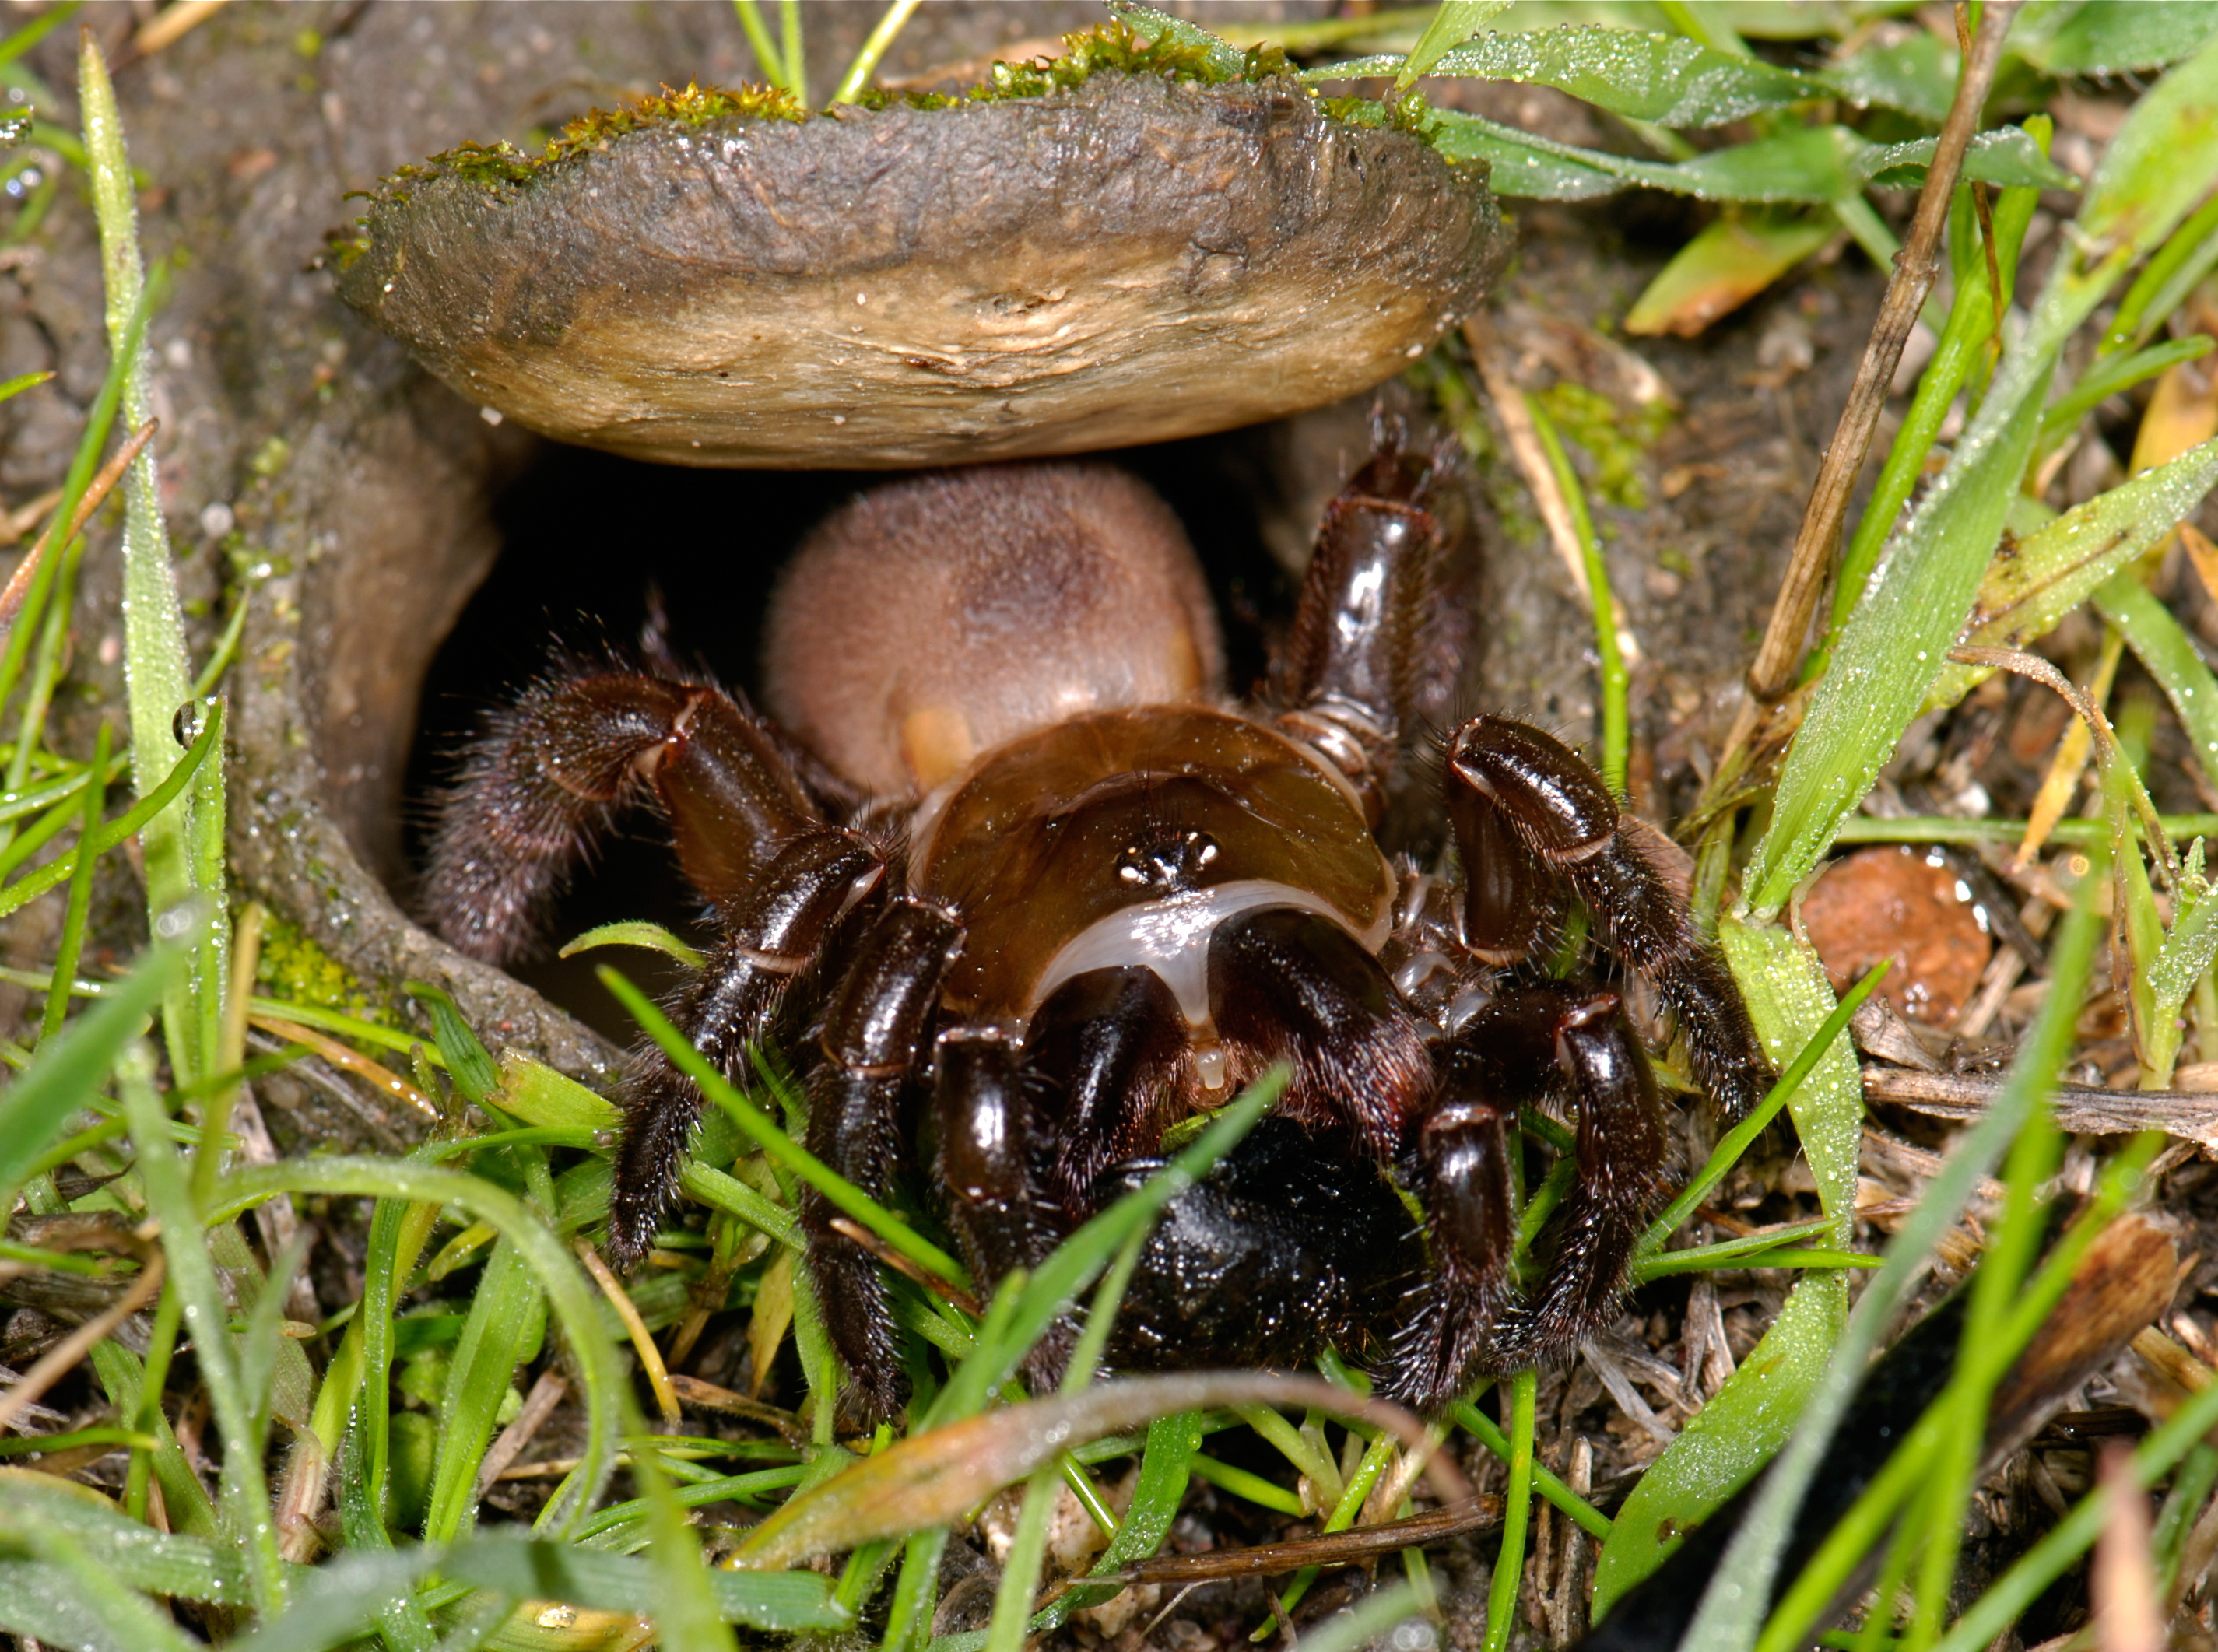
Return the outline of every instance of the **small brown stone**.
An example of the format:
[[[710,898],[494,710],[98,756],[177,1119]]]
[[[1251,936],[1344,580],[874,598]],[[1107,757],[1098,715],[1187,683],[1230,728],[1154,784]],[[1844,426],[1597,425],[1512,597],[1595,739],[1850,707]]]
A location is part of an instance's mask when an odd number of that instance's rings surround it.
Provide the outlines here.
[[[1878,990],[1902,1015],[1934,1026],[1953,1025],[1980,979],[1993,947],[1967,888],[1940,854],[1901,845],[1865,848],[1831,863],[1805,900],[1800,911],[1804,929],[1837,992],[1885,958],[1895,965]]]

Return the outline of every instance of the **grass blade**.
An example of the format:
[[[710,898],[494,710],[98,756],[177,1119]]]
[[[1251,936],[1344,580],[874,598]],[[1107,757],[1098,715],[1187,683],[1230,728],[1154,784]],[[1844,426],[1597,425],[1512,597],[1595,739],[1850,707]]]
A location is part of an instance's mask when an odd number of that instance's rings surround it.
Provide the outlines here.
[[[1525,1543],[1531,1507],[1534,1444],[1536,1374],[1529,1370],[1515,1374],[1507,1390],[1510,1398],[1509,1474],[1504,1501],[1503,1535],[1489,1593],[1484,1643],[1484,1652],[1506,1652],[1515,1624],[1515,1607],[1523,1575]]]
[[[270,1618],[284,1605],[286,1584],[272,1523],[268,1517],[269,1496],[253,1405],[239,1381],[236,1343],[228,1329],[229,1314],[202,1220],[193,1203],[183,1164],[167,1131],[168,1113],[152,1082],[152,1057],[141,1044],[126,1051],[118,1064],[119,1088],[127,1117],[148,1212],[160,1226],[164,1255],[224,1445],[222,1507],[232,1539],[245,1550],[249,1597],[257,1614]]]
[[[1435,71],[1441,59],[1460,42],[1470,40],[1483,24],[1508,9],[1510,0],[1442,0],[1396,75],[1395,90],[1398,93],[1409,88],[1421,76]]]
[[[1201,1372],[1120,1381],[981,1414],[920,1432],[853,1463],[834,1480],[796,1497],[748,1534],[734,1557],[740,1567],[780,1568],[804,1558],[954,1520],[994,1489],[1019,1482],[1079,1444],[1175,1414],[1249,1401],[1313,1408],[1330,1414],[1357,1418],[1393,1432],[1413,1451],[1426,1446],[1426,1431],[1407,1413],[1314,1378],[1239,1372]],[[1443,1456],[1433,1455],[1427,1469],[1444,1501],[1461,1501],[1471,1494],[1459,1470]]]
[[[1965,1132],[1888,1249],[1886,1265],[1872,1278],[1835,1347],[1832,1358],[1709,1587],[1682,1645],[1688,1652],[1746,1652],[1769,1612],[1778,1560],[1808,1484],[1887,1321],[1922,1276],[1938,1238],[1962,1209],[1979,1179],[1991,1172],[2054,1076],[2068,1050],[2100,924],[2085,904],[2067,918],[2051,957],[2051,993],[2003,1091],[1984,1117]],[[2103,880],[2090,876],[2091,891]]]
[[[75,975],[88,917],[92,872],[97,863],[97,855],[81,854],[71,881],[61,937],[52,973],[53,981],[43,1011],[39,1041],[40,1047],[60,1031],[69,1004],[68,983]],[[84,820],[79,842],[90,844],[96,835],[103,805],[109,752],[109,728],[104,721],[96,731],[95,753],[84,785]]]
[[[622,1377],[615,1347],[605,1333],[594,1292],[558,1239],[517,1197],[480,1178],[419,1163],[344,1156],[243,1167],[226,1175],[209,1220],[226,1220],[280,1192],[349,1195],[454,1207],[499,1229],[535,1276],[561,1323],[585,1378],[588,1435],[573,1496],[563,1507],[550,1507],[548,1515],[565,1534],[580,1524],[612,1474],[621,1429],[617,1407]]]
[[[460,1536],[471,1519],[476,1499],[478,1469],[495,1429],[495,1418],[518,1366],[535,1355],[544,1332],[547,1299],[511,1241],[505,1239],[497,1243],[472,1296],[470,1309],[453,1353],[440,1408],[438,1449],[424,1529],[426,1541],[442,1542]]]
[[[898,1253],[945,1279],[966,1288],[970,1281],[959,1263],[796,1142],[710,1064],[635,986],[615,970],[604,965],[597,970],[599,979],[679,1069],[695,1080],[705,1098],[718,1105],[749,1139],[778,1166],[811,1185],[840,1211],[864,1227]]]
[[[835,104],[853,103],[864,94],[878,65],[918,6],[921,0],[891,0],[837,86],[831,101]]]
[[[96,1091],[183,969],[185,960],[179,948],[158,945],[145,955],[132,974],[50,1043],[43,1043],[34,1063],[0,1094],[0,1209],[11,1209],[28,1174],[49,1142],[89,1094]]]
[[[2206,777],[2218,784],[2218,684],[2194,641],[2168,609],[2130,571],[2114,576],[2093,594],[2096,610],[2119,631],[2142,665],[2163,689],[2185,730]],[[2218,441],[2193,450],[2218,449]]]
[[[133,781],[142,796],[157,789],[167,764],[174,715],[190,700],[192,678],[153,453],[143,449],[126,476],[123,545],[125,659]],[[170,1060],[181,1081],[189,1085],[214,1069],[220,1038],[221,996],[227,982],[230,925],[224,894],[221,763],[195,772],[191,801],[183,812],[154,815],[140,831],[150,906],[158,913],[198,893],[214,908],[198,943],[186,979],[165,1003],[164,1018]],[[96,215],[99,224],[109,347],[124,368],[122,414],[134,430],[153,421],[152,360],[142,341],[133,350],[129,333],[146,283],[138,242],[135,195],[114,88],[96,40],[88,32],[81,43],[79,92]]]
[[[1945,470],[1896,538],[1840,634],[1831,667],[1817,686],[1775,794],[1773,819],[1746,875],[1747,907],[1761,919],[1775,914],[1826,851],[1839,825],[1859,804],[1938,675],[1975,597],[2037,438],[2039,418],[2029,416],[2044,397],[2063,346],[2132,263],[2163,238],[2218,178],[2218,128],[2207,114],[2218,97],[2218,44],[2171,72],[2136,105],[2091,185],[2066,257],[2057,259],[2026,329],[2005,353],[1989,390]]]

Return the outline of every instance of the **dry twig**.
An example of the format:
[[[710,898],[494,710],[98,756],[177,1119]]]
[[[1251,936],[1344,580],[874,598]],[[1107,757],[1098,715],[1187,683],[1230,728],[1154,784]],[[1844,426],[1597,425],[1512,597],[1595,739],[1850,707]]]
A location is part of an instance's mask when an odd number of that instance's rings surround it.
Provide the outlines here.
[[[77,535],[157,430],[159,421],[152,420],[132,435],[94,477],[63,531],[57,533],[58,523],[51,523],[0,589],[0,640],[3,640],[14,623],[31,584],[51,547],[65,546]]]
[[[133,1285],[113,1306],[71,1333],[37,1361],[16,1384],[0,1395],[0,1432],[8,1429],[20,1414],[127,1320],[152,1300],[161,1287],[164,1272],[164,1260],[158,1255],[147,1263]]]
[[[1812,616],[1831,570],[1853,490],[1875,434],[1889,388],[1913,325],[1938,275],[1948,213],[1967,145],[1975,133],[1998,65],[2016,0],[1987,0],[1941,133],[1909,238],[1900,252],[1834,436],[1825,454],[1769,624],[1746,678],[1747,690],[1712,786],[1720,796],[1738,776],[1744,754],[1768,711],[1792,690]]]
[[[1500,1498],[1489,1495],[1393,1522],[1273,1544],[1189,1555],[1162,1556],[1126,1565],[1116,1575],[1124,1583],[1184,1583],[1245,1575],[1278,1575],[1310,1565],[1343,1564],[1498,1525],[1502,1509]]]
[[[2067,1085],[2056,1088],[2055,1110],[2058,1124],[2069,1132],[2094,1135],[2132,1134],[2150,1128],[2218,1150],[2218,1092],[2171,1091],[2119,1091]],[[1924,1073],[1868,1063],[1862,1068],[1866,1097],[1899,1104],[1930,1117],[1961,1120],[1979,1117],[2000,1092],[2002,1080]]]

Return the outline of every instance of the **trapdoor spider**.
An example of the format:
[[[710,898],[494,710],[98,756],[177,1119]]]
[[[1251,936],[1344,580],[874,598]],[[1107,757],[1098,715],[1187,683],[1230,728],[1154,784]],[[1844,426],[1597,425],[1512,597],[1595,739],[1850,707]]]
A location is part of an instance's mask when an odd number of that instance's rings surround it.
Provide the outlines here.
[[[536,684],[472,746],[437,828],[426,905],[455,945],[497,962],[530,944],[553,894],[624,805],[659,801],[686,877],[714,905],[722,938],[672,1014],[711,1061],[738,1074],[751,1040],[779,1036],[806,1080],[809,1148],[863,1188],[882,1196],[922,1137],[946,1221],[981,1280],[1028,1265],[1150,1168],[1166,1131],[1282,1061],[1292,1074],[1273,1113],[1212,1178],[1177,1200],[1143,1259],[1110,1352],[1121,1364],[1305,1361],[1329,1340],[1374,1365],[1382,1393],[1432,1410],[1479,1377],[1559,1352],[1614,1310],[1633,1247],[1664,1185],[1667,1135],[1653,1076],[1615,992],[1521,968],[1577,895],[1615,957],[1647,976],[1680,1019],[1696,1075],[1728,1114],[1744,1114],[1769,1082],[1768,1061],[1721,959],[1699,942],[1655,844],[1570,748],[1525,723],[1479,715],[1447,739],[1441,788],[1461,884],[1391,863],[1375,843],[1442,548],[1437,465],[1389,438],[1329,507],[1268,707],[1228,702],[1215,618],[1191,549],[1165,505],[1133,477],[1099,463],[1029,463],[929,474],[867,491],[816,530],[782,579],[767,634],[767,718],[676,666],[569,668]],[[905,1385],[879,1265],[810,1194],[801,1212],[827,1327],[866,1414],[895,1412]],[[647,1053],[629,1089],[607,1248],[620,1263],[642,1256],[671,1195],[701,1098],[664,1058]],[[1510,1131],[1521,1104],[1566,1097],[1577,1104],[1576,1173],[1529,1296],[1515,1290]]]

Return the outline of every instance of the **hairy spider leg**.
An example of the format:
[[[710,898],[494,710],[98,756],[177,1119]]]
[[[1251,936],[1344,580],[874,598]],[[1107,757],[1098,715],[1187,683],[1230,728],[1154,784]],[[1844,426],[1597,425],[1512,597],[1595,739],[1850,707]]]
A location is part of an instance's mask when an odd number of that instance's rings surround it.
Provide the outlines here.
[[[1112,1164],[1154,1149],[1170,1116],[1167,1109],[1180,1089],[1190,1043],[1189,1026],[1172,991],[1151,968],[1118,966],[1084,972],[1063,983],[1033,1013],[1025,1042],[1025,1063],[1047,1107],[1053,1110],[1060,1144],[1052,1167],[1051,1193],[1075,1222],[1092,1212],[1095,1182]]]
[[[451,945],[488,963],[510,962],[536,939],[554,899],[624,806],[651,784],[671,822],[684,873],[696,888],[719,903],[740,899],[781,845],[823,822],[765,730],[722,691],[629,671],[600,671],[548,678],[534,684],[513,707],[495,715],[465,754],[461,777],[443,806],[433,838],[424,902]]]
[[[1355,789],[1374,826],[1385,813],[1387,778],[1416,691],[1421,626],[1437,578],[1442,535],[1432,510],[1434,466],[1403,454],[1391,434],[1385,434],[1379,450],[1329,504],[1304,579],[1293,626],[1279,660],[1277,690],[1286,705],[1278,726],[1324,754]]]
[[[762,1037],[797,980],[813,968],[843,915],[879,883],[886,864],[876,848],[854,832],[821,827],[794,839],[771,860],[757,885],[723,907],[724,937],[670,1009],[672,1020],[716,1070],[741,1081],[747,1046]],[[703,1102],[699,1089],[658,1047],[641,1050],[622,1098],[627,1122],[616,1160],[607,1250],[618,1267],[630,1267],[643,1257],[676,1187],[682,1161]]]
[[[1528,724],[1481,715],[1465,723],[1450,743],[1447,768],[1447,809],[1465,873],[1465,941],[1483,959],[1504,963],[1526,956],[1545,931],[1540,923],[1552,910],[1548,898],[1533,892],[1561,880],[1582,897],[1608,949],[1650,980],[1679,1016],[1695,1075],[1730,1118],[1744,1117],[1763,1097],[1773,1081],[1772,1066],[1720,953],[1700,938],[1685,900],[1643,845],[1638,823],[1624,819],[1603,781],[1563,743]]]
[[[1416,1306],[1393,1336],[1378,1383],[1380,1394],[1427,1412],[1448,1405],[1466,1391],[1478,1375],[1491,1366],[1496,1327],[1515,1297],[1509,1271],[1515,1245],[1515,1201],[1509,1133],[1515,1117],[1496,1103],[1491,1070],[1467,1026],[1438,1053],[1439,1087],[1434,1105],[1423,1117],[1403,1155],[1403,1178],[1425,1212],[1433,1270],[1411,1292]]]
[[[1499,996],[1464,1024],[1440,1052],[1440,1098],[1417,1131],[1403,1172],[1427,1212],[1435,1276],[1416,1290],[1415,1309],[1396,1336],[1379,1392],[1416,1408],[1432,1411],[1452,1401],[1479,1377],[1523,1367],[1564,1352],[1614,1313],[1636,1244],[1664,1198],[1667,1137],[1660,1099],[1647,1063],[1615,993],[1569,983],[1546,981]],[[1579,1114],[1571,1185],[1546,1230],[1546,1271],[1530,1298],[1519,1301],[1508,1274],[1515,1241],[1509,1153],[1517,1109],[1567,1091]]]
[[[1382,1165],[1394,1161],[1409,1127],[1428,1100],[1434,1085],[1430,1059],[1413,1019],[1378,961],[1335,923],[1304,909],[1270,906],[1221,925],[1211,937],[1209,965],[1211,1010],[1217,1034],[1234,1052],[1239,1076],[1250,1078],[1274,1061],[1286,1061],[1292,1073],[1277,1111],[1305,1124],[1350,1128]]]
[[[819,1043],[821,1059],[809,1075],[808,1146],[821,1160],[874,1198],[884,1198],[901,1153],[899,1112],[903,1092],[914,1076],[945,976],[963,941],[963,925],[938,906],[904,897],[890,900],[864,936],[826,1005]],[[852,1383],[855,1405],[872,1422],[893,1416],[906,1396],[889,1296],[872,1254],[833,1226],[839,1211],[812,1186],[802,1192],[800,1210],[811,1271],[831,1340]]]
[[[1563,1352],[1614,1313],[1635,1246],[1665,1197],[1668,1140],[1664,1109],[1651,1069],[1616,993],[1574,983],[1549,981],[1497,998],[1461,1030],[1456,1043],[1475,1058],[1476,1079],[1510,1117],[1516,1106],[1538,1104],[1552,1092],[1569,1094],[1578,1113],[1571,1184],[1546,1230],[1546,1270],[1529,1297],[1507,1312],[1496,1335],[1502,1353],[1495,1368],[1521,1366]]]

